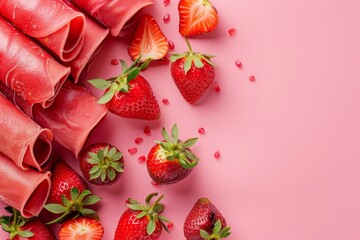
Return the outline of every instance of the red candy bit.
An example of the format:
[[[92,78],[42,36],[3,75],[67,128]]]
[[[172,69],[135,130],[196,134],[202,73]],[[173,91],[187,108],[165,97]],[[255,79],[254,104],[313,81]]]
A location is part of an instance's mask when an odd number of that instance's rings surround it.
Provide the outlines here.
[[[235,35],[237,31],[235,28],[230,28],[228,31],[228,33],[231,37]]]
[[[215,92],[218,93],[221,91],[220,86],[217,84],[215,84],[214,89]]]
[[[250,76],[249,79],[252,83],[253,82],[256,80],[255,77],[256,76]]]
[[[119,60],[117,59],[112,59],[111,62],[112,65],[118,65],[119,64]]]
[[[134,141],[135,143],[136,144],[141,144],[143,142],[143,138],[139,137],[137,137],[137,139],[136,137]]]
[[[151,129],[150,131],[149,127],[145,127],[144,129],[144,133],[148,136],[150,137],[151,135]]]
[[[236,60],[235,63],[235,65],[239,68],[243,67],[242,66],[242,64],[240,60]]]
[[[198,129],[198,133],[202,135],[206,134],[205,133],[205,129],[201,127],[201,128]]]
[[[219,150],[214,153],[214,157],[217,159],[220,159],[221,155]]]
[[[175,45],[173,41],[169,40],[168,39],[168,44],[170,49],[173,50],[175,47]]]
[[[153,180],[152,179],[151,184],[154,186],[159,186],[159,183],[158,183]]]
[[[164,98],[166,99],[162,99],[162,103],[165,105],[169,105],[169,103],[170,103],[168,99]]]
[[[170,4],[170,0],[164,0],[163,3],[165,7],[169,5]]]
[[[164,23],[168,23],[170,20],[170,14],[168,13],[169,14],[165,14],[163,18]]]
[[[137,152],[137,147],[133,147],[133,148],[128,149],[128,153],[132,155],[136,154]]]
[[[170,222],[167,224],[167,226],[168,230],[172,230],[174,226],[174,223]]]
[[[146,160],[146,156],[140,156],[138,159],[139,164],[140,163],[144,163]]]

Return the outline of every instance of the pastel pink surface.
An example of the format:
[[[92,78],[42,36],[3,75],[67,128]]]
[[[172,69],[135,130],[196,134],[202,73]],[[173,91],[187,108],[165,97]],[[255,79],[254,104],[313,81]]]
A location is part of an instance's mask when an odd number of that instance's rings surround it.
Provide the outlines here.
[[[164,214],[175,223],[171,234],[163,233],[161,240],[183,240],[182,226],[186,216],[198,197],[208,197],[224,215],[233,231],[228,240],[356,240],[360,238],[360,195],[358,189],[360,178],[359,148],[360,138],[360,70],[359,66],[360,58],[359,44],[360,40],[360,2],[355,0],[343,1],[312,1],[258,0],[246,1],[226,0],[212,0],[220,15],[220,24],[215,32],[191,41],[194,50],[216,55],[216,81],[222,90],[216,94],[212,88],[199,104],[191,106],[182,99],[171,78],[168,65],[160,63],[154,64],[142,74],[150,83],[160,104],[162,115],[160,121],[152,122],[124,119],[109,113],[94,134],[90,142],[109,142],[123,151],[125,158],[125,171],[119,182],[109,187],[91,187],[93,192],[103,197],[99,211],[105,230],[104,240],[109,240],[113,238],[117,222],[125,208],[124,203],[127,197],[134,197],[142,202],[148,193],[156,191],[166,195],[162,202],[166,205]],[[159,139],[161,127],[170,128],[176,121],[182,138],[199,136],[198,144],[193,149],[202,160],[189,177],[180,183],[169,186],[153,186],[146,170],[146,166],[137,161],[138,157],[147,154],[155,139]],[[126,49],[129,39],[113,38],[107,41],[86,78],[111,77],[120,71],[120,66],[110,65],[111,59],[118,58],[129,60]],[[175,43],[174,52],[183,52],[186,47],[184,39],[178,33],[177,1],[173,1],[166,7],[158,0],[154,6],[146,8],[146,12],[152,13],[167,37]],[[77,162],[70,154],[65,152],[66,159],[78,170]],[[152,132],[151,138],[142,133],[144,126],[149,126]],[[162,23],[162,17],[169,12],[171,16],[170,23]],[[137,146],[139,152],[133,155],[128,154],[127,149]],[[237,33],[230,38],[227,31],[231,28],[237,28]],[[144,142],[138,145],[134,141],[136,137],[144,137]],[[199,135],[197,131],[199,127],[204,127],[206,135]],[[213,155],[218,149],[222,157],[217,161]],[[240,58],[243,67],[238,68],[234,62]],[[161,104],[163,98],[169,99],[169,105]],[[257,78],[254,82],[248,81],[251,74]],[[1,231],[0,238],[7,236]],[[101,92],[93,91],[99,97]]]

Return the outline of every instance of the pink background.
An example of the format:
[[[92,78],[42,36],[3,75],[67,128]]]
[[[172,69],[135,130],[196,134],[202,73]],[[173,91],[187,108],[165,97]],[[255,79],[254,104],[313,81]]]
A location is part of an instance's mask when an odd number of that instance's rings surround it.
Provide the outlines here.
[[[148,193],[156,191],[165,195],[163,202],[166,206],[164,213],[175,225],[170,235],[164,232],[161,239],[168,240],[184,239],[182,229],[184,220],[196,200],[200,197],[208,197],[224,215],[233,231],[228,240],[360,240],[359,146],[360,140],[360,82],[360,2],[355,0],[310,1],[264,0],[211,0],[219,12],[220,24],[214,33],[191,40],[194,50],[216,55],[216,81],[222,89],[217,95],[212,88],[199,104],[191,106],[182,99],[171,78],[168,64],[154,63],[142,75],[148,79],[160,104],[162,115],[159,121],[152,122],[124,119],[109,113],[91,138],[91,142],[104,141],[115,145],[124,152],[126,165],[125,173],[119,182],[109,187],[89,187],[97,194],[104,198],[98,211],[105,228],[105,240],[112,240],[119,217],[125,209],[124,202],[128,196],[143,201]],[[199,142],[192,150],[202,159],[198,166],[188,178],[175,185],[157,187],[152,185],[145,166],[136,161],[139,156],[146,155],[155,140],[160,138],[160,127],[170,128],[176,121],[182,138],[199,136]],[[108,40],[86,78],[111,77],[120,72],[120,67],[110,65],[111,58],[129,59],[126,50],[129,39],[113,38]],[[155,6],[149,7],[145,10],[154,15],[166,36],[175,43],[175,53],[187,50],[184,40],[178,33],[177,1],[173,1],[167,8],[158,0]],[[66,159],[78,170],[76,161],[69,153],[63,152]],[[145,125],[152,129],[152,137],[147,137],[142,131]],[[126,150],[135,146],[139,148],[137,154],[130,156]],[[237,28],[236,36],[230,37],[226,31],[231,28]],[[163,23],[162,18],[167,13],[171,14],[170,23]],[[137,146],[134,142],[135,137],[144,137],[144,142]],[[207,133],[201,137],[197,132],[198,127],[204,127]],[[217,160],[212,156],[217,149],[221,151],[221,159]],[[234,63],[238,58],[244,66],[240,70]],[[166,106],[160,102],[164,98],[169,98],[170,104]],[[252,74],[256,77],[255,83],[247,80]],[[6,235],[1,231],[0,238],[4,239]],[[101,92],[93,91],[98,97]]]

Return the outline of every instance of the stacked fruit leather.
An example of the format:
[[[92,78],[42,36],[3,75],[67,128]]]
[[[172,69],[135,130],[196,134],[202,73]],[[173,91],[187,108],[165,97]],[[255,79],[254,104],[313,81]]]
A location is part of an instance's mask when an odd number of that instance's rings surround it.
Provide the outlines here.
[[[110,32],[114,36],[118,36],[125,25],[141,8],[154,3],[153,0],[105,0],[80,1],[56,0],[52,1],[44,0],[23,1],[19,0],[1,0],[0,17],[0,173],[2,177],[0,183],[0,200],[9,205],[19,210],[24,217],[38,216],[47,200],[51,185],[49,168],[54,142],[67,149],[77,156],[91,132],[106,115],[107,111],[106,106],[97,104],[95,98],[86,87],[80,85],[79,81]]]

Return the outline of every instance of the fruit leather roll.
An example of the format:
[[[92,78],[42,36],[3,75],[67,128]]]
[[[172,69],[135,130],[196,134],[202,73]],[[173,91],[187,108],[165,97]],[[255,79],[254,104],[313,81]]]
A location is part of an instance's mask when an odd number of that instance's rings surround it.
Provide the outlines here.
[[[126,22],[138,12],[142,8],[151,4],[154,4],[155,0],[71,0],[78,6],[96,19],[101,23],[110,29],[112,36],[118,36],[123,28]]]
[[[42,172],[52,153],[52,147],[51,142],[53,139],[53,135],[49,129],[42,128],[12,103],[1,94],[0,95],[0,150],[3,154],[10,158],[17,166],[24,170],[26,170],[32,167]]]
[[[46,202],[49,195],[51,183],[50,178],[50,172],[41,173],[33,169],[25,170],[20,169],[17,165],[4,155],[0,153],[0,174],[1,178],[0,185],[0,200],[20,211],[21,215],[27,218],[38,215]]]
[[[65,148],[69,150],[77,157],[88,137],[91,132],[106,114],[107,110],[106,106],[97,103],[97,99],[84,87],[73,83],[68,80],[63,86],[50,108],[44,109],[38,106],[34,106],[34,119],[40,126],[48,128],[53,132],[54,140],[55,141]]]
[[[45,108],[52,104],[51,103],[69,74],[70,68],[62,65],[56,61],[45,51],[8,22],[4,18],[0,17],[0,81],[16,95],[24,100],[24,105],[32,106],[37,103],[41,104]],[[3,91],[4,86],[0,87]],[[12,98],[16,99],[15,95]]]
[[[82,48],[80,52],[76,57],[76,58],[69,62],[64,64],[71,67],[71,71],[70,74],[73,79],[75,83],[77,83],[82,74],[86,74],[86,69],[90,66],[91,61],[100,49],[102,44],[107,36],[110,30],[100,25],[91,18],[85,14],[86,24],[84,35],[84,43]],[[66,0],[64,0],[65,3],[75,10],[79,9],[72,3]]]
[[[34,38],[65,62],[74,59],[80,51],[84,41],[83,37],[85,26],[85,18],[82,13],[74,10],[60,0],[0,0],[0,14],[7,19],[27,35]]]

